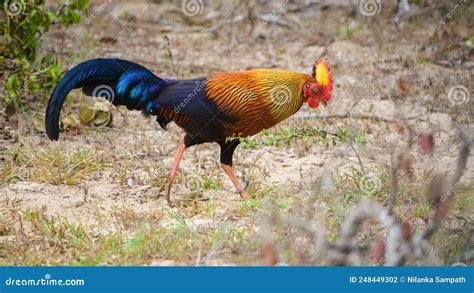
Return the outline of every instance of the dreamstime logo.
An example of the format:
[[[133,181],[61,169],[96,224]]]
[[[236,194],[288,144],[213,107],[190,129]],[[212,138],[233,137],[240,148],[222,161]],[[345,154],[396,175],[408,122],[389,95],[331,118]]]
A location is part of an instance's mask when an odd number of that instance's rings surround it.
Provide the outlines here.
[[[448,93],[448,99],[450,103],[456,106],[458,106],[468,102],[470,98],[470,93],[468,88],[462,85],[456,85],[452,87],[451,87]]]
[[[271,89],[270,93],[270,97],[273,104],[279,106],[285,105],[286,104],[290,101],[292,97],[292,93],[290,88],[287,86],[283,85],[279,85]]]
[[[62,287],[85,286],[85,279],[54,279],[50,274],[46,274],[42,277],[37,279],[16,279],[9,277],[5,282],[6,287],[21,287],[25,286],[32,287],[30,286],[44,287],[46,286],[51,287],[55,287],[59,286]]]
[[[349,112],[352,116],[357,115],[366,114],[375,111],[376,105],[375,100],[377,95],[383,95],[384,89],[386,88],[390,77],[385,77],[374,81],[371,84],[368,91],[362,95],[357,99],[353,102],[349,110]]]
[[[29,87],[32,86],[32,82],[28,76],[23,82],[22,81],[19,88],[14,94],[13,92],[12,97],[17,98],[23,94],[23,93],[27,92]]]
[[[115,97],[115,93],[113,89],[110,86],[106,85],[100,85],[96,87],[95,87],[93,91],[92,95],[96,97],[102,97],[109,101],[109,102],[113,103]]]
[[[267,15],[262,17],[264,25],[265,24],[266,24],[270,21],[272,17],[275,17],[284,12],[286,7],[289,2],[289,0],[285,0],[283,1],[278,6],[278,7],[272,10],[271,14]]]
[[[202,0],[183,0],[181,6],[183,13],[188,16],[195,16],[203,13],[204,9],[204,6]]]
[[[98,15],[111,3],[112,3],[112,0],[104,0],[104,2],[95,9],[84,21],[86,25],[90,24],[97,16]]]
[[[357,100],[351,107],[350,106],[349,112],[351,116],[360,115],[364,113],[369,113],[373,105],[373,102],[369,99],[363,99],[365,98]]]
[[[181,112],[195,97],[196,99],[196,96],[204,91],[207,83],[207,80],[202,80],[204,81],[197,81],[195,82],[195,86],[192,92],[178,105],[174,108],[174,112],[177,113]]]
[[[465,4],[469,2],[469,0],[460,0],[458,4],[455,4],[452,8],[446,15],[441,18],[440,23],[442,24],[446,24]]]
[[[360,186],[364,192],[365,192],[370,195],[375,193],[379,191],[382,187],[382,183],[379,177],[374,173],[368,173],[366,174],[360,178]]]
[[[4,3],[4,9],[5,13],[11,17],[17,16],[23,12],[25,8],[25,4],[24,1],[20,0],[6,0]]]
[[[382,5],[380,1],[381,0],[360,0],[359,5],[359,9],[362,14],[366,16],[374,16],[375,14],[379,14],[381,11]]]

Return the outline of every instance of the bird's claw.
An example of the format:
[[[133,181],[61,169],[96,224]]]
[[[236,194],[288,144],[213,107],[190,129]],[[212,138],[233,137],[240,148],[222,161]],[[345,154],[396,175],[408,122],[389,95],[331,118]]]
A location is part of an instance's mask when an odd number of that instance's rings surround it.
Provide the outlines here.
[[[239,192],[242,199],[245,200],[249,200],[250,198],[251,197],[247,194],[246,190],[249,185],[249,181],[241,178],[240,183],[242,189]]]
[[[240,188],[237,188],[235,191],[235,193],[239,193],[240,194],[243,199],[246,195],[248,198],[248,194],[245,191],[249,185],[249,181],[244,179],[241,179],[240,182]],[[243,192],[245,195],[242,195]]]
[[[240,195],[243,200],[249,200],[250,198],[250,196],[245,192],[247,191],[243,190],[241,192],[240,190]]]

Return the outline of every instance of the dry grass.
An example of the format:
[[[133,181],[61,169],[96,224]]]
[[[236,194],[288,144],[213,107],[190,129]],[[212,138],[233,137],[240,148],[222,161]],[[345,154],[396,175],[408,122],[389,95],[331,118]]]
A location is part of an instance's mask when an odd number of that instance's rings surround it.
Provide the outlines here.
[[[58,147],[42,148],[19,144],[16,149],[11,149],[6,152],[6,159],[10,164],[2,166],[5,170],[0,177],[0,182],[5,183],[19,181],[17,180],[28,181],[43,182],[58,185],[64,184],[69,185],[77,185],[83,180],[87,179],[90,175],[99,170],[105,170],[110,168],[110,158],[108,162],[105,154],[89,148],[79,147],[72,149],[65,149]]]
[[[267,237],[272,237],[277,246],[280,261],[292,265],[325,265],[329,262],[319,255],[310,239],[288,223],[278,222],[269,227],[262,218],[270,206],[283,215],[324,226],[327,239],[334,244],[338,238],[342,222],[358,203],[367,198],[388,203],[391,155],[410,140],[409,128],[418,133],[432,132],[435,140],[434,155],[425,155],[416,146],[408,154],[412,159],[413,175],[403,174],[393,213],[416,230],[424,227],[433,210],[425,196],[429,180],[435,173],[452,171],[459,144],[459,131],[473,131],[472,98],[464,105],[452,106],[445,96],[452,84],[471,86],[469,71],[462,67],[452,69],[434,64],[460,48],[449,41],[473,35],[462,13],[443,27],[432,28],[437,19],[429,14],[405,21],[397,28],[384,15],[370,18],[349,15],[347,8],[332,8],[320,12],[309,9],[278,15],[291,24],[289,28],[256,20],[253,32],[249,20],[226,25],[222,20],[245,12],[245,4],[232,9],[224,4],[206,4],[204,15],[186,17],[175,3],[131,3],[115,2],[88,25],[84,23],[69,31],[53,30],[42,43],[43,50],[54,50],[70,65],[99,56],[119,57],[143,64],[161,76],[186,78],[206,75],[214,71],[243,70],[256,67],[285,68],[308,72],[318,54],[328,55],[335,78],[334,101],[326,108],[312,112],[302,108],[302,114],[332,116],[347,112],[365,117],[291,119],[241,144],[234,157],[237,173],[250,181],[248,192],[253,198],[246,202],[241,201],[218,164],[217,145],[203,145],[187,150],[172,191],[176,208],[169,208],[160,189],[166,182],[173,155],[181,132],[174,124],[166,133],[151,119],[120,109],[111,109],[114,118],[113,127],[96,128],[70,123],[58,142],[47,142],[45,136],[33,125],[12,123],[18,118],[10,117],[0,135],[0,228],[0,265],[264,265],[261,248]],[[466,175],[456,192],[456,202],[441,230],[430,242],[433,252],[424,259],[410,260],[409,265],[450,264],[460,261],[461,254],[472,252],[472,236],[474,177],[471,158]],[[368,222],[358,234],[358,240],[369,248],[385,231],[375,222]],[[95,99],[70,99],[62,114],[77,117],[81,103],[92,104]],[[331,133],[344,133],[344,139],[307,130],[321,129]],[[36,112],[43,113],[45,105],[38,102]],[[218,16],[205,18],[209,11],[218,11]],[[367,256],[363,264],[378,265]],[[271,7],[251,6],[255,9],[271,11]],[[220,22],[222,26],[214,32],[208,30]],[[163,36],[170,38],[170,47]]]

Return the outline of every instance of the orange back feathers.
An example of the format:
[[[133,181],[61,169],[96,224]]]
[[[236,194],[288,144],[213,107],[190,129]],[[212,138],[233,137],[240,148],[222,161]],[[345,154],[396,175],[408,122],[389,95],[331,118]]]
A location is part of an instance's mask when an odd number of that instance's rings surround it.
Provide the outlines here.
[[[227,134],[240,134],[244,136],[256,134],[263,129],[269,128],[297,112],[303,104],[303,97],[302,90],[304,83],[312,79],[309,75],[287,70],[256,69],[243,72],[232,72],[216,73],[211,75],[207,83],[206,90],[208,99],[213,102],[228,115],[239,119],[235,124],[228,125]]]

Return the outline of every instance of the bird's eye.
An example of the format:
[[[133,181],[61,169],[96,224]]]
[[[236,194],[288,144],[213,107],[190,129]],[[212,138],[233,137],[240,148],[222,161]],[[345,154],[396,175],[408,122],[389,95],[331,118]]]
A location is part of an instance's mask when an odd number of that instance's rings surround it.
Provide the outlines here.
[[[313,91],[315,92],[313,93],[318,93],[319,89],[317,88],[316,87]]]
[[[308,84],[310,83],[306,84],[306,88],[310,88],[310,84]]]

